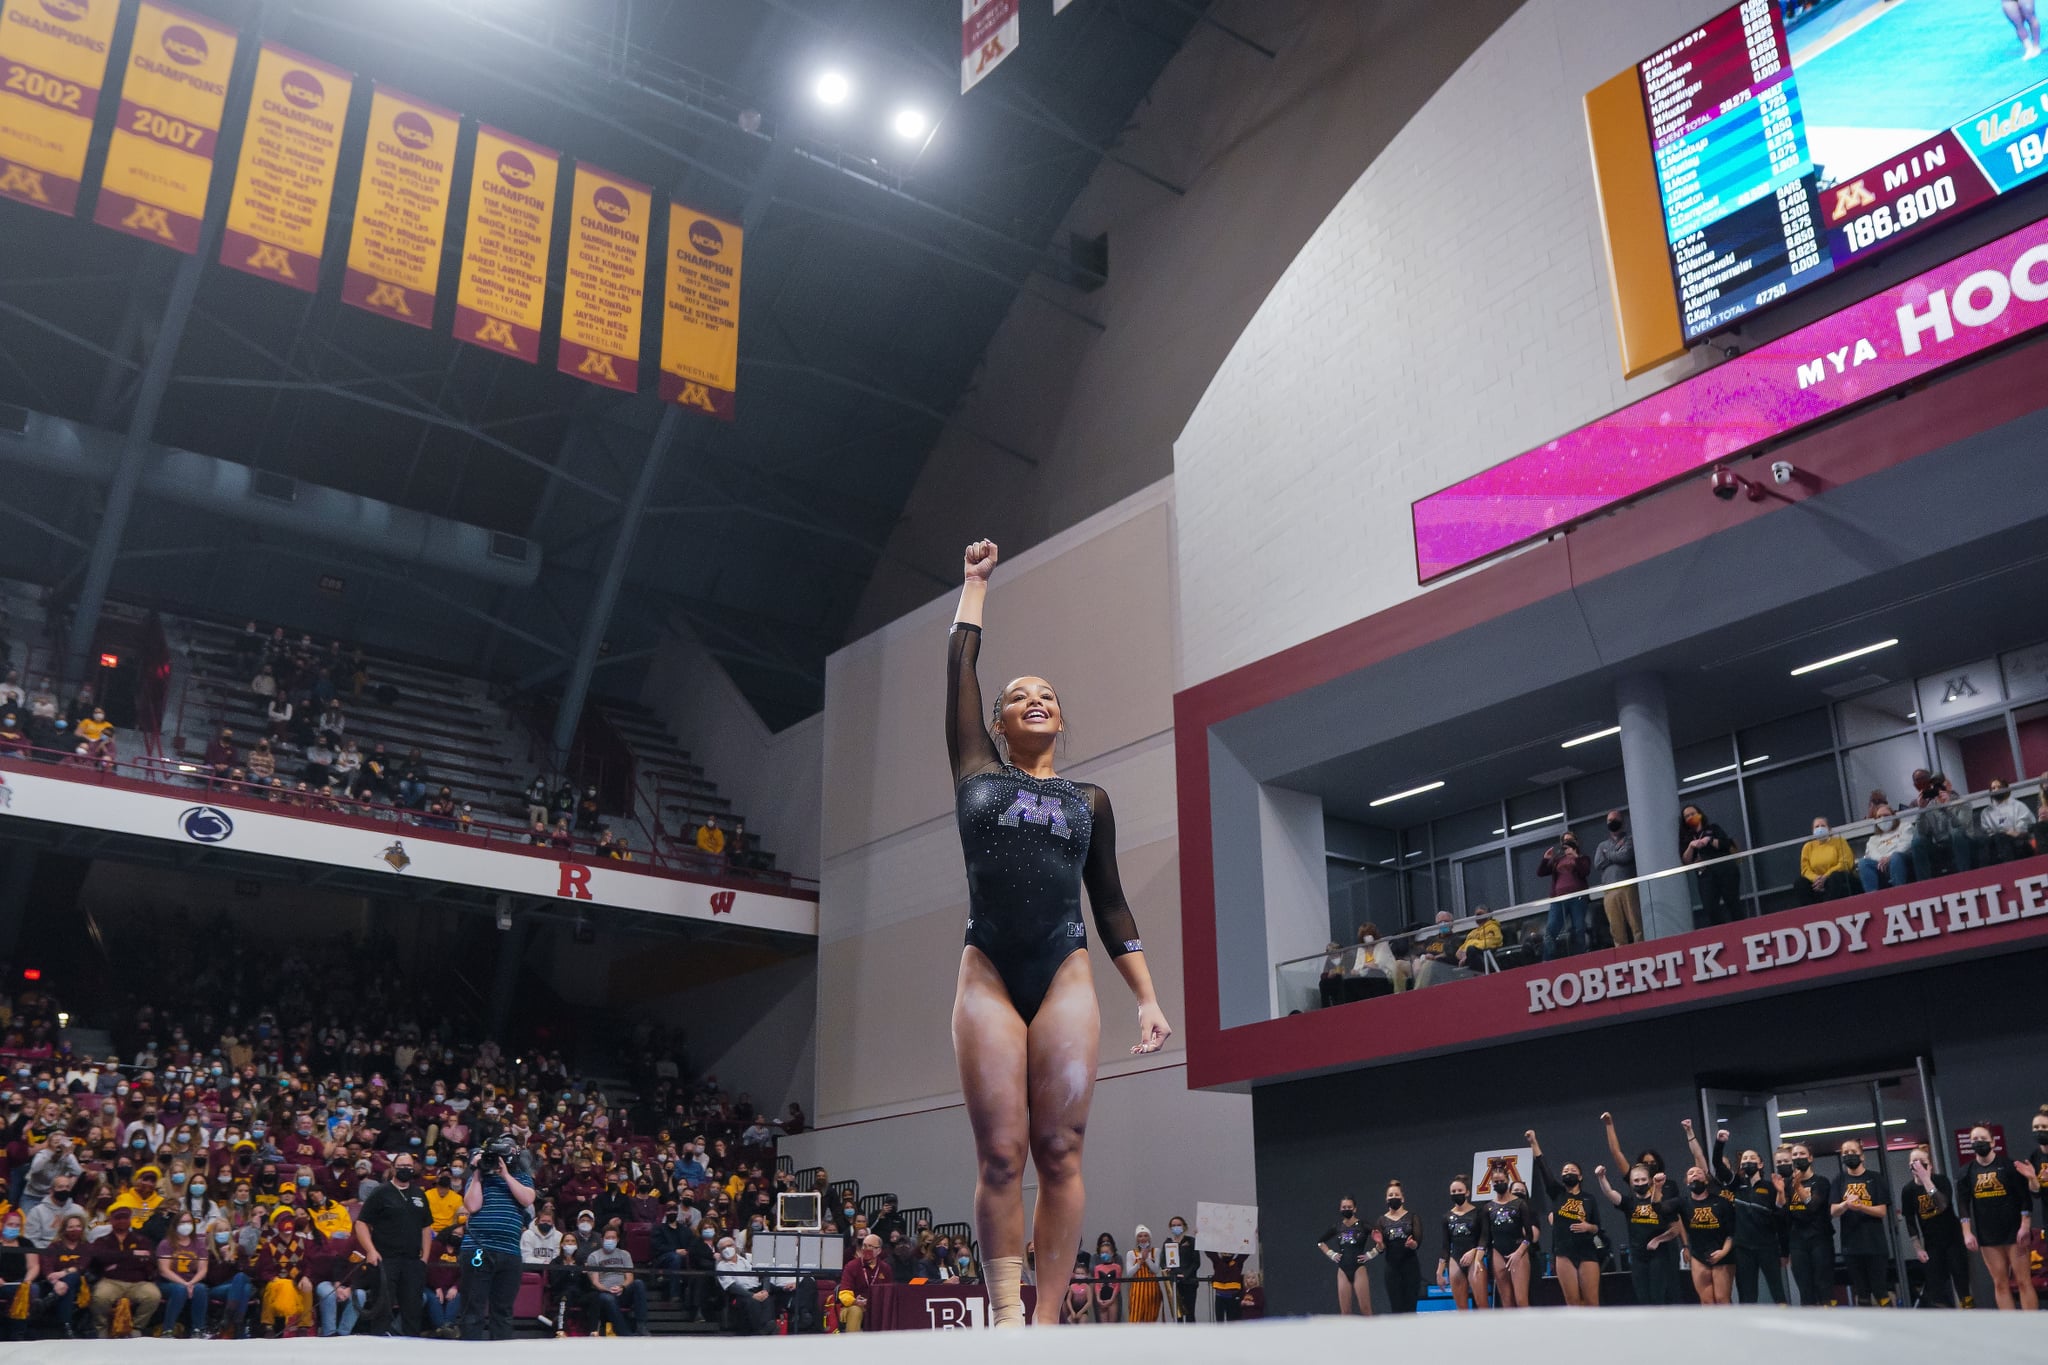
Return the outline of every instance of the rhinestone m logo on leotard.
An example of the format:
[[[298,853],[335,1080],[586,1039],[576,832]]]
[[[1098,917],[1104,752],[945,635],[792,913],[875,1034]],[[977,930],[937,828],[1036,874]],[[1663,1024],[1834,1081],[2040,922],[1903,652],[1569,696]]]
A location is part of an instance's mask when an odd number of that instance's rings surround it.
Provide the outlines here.
[[[1071,829],[1060,798],[1019,790],[1012,802],[999,818],[999,824],[1015,828],[1021,824],[1047,825],[1052,834],[1063,839],[1071,838]]]

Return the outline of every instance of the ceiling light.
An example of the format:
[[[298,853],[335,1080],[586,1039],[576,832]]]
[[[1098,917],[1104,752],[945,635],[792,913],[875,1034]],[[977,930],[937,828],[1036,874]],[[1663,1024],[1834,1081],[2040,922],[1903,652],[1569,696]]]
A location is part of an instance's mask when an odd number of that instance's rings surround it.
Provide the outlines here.
[[[852,93],[851,83],[847,77],[838,71],[828,70],[819,76],[813,88],[814,95],[820,102],[829,106],[836,106],[845,103]]]
[[[1447,784],[1442,780],[1438,780],[1379,798],[1369,802],[1369,807],[1376,808],[1396,801],[1442,788]]]
[[[1622,729],[1618,724],[1598,731],[1565,741],[1561,744],[1561,748],[1567,749],[1619,734]]]
[[[1689,776],[1681,780],[1687,783],[1699,781],[1723,774],[1737,771],[1738,764],[1729,764]],[[1745,760],[1741,766],[1752,766],[1769,760],[1769,754]]]
[[[1897,645],[1900,640],[1893,638],[1855,649],[1792,669],[1790,675],[1796,677],[1889,648]]]
[[[896,113],[892,121],[892,127],[896,134],[906,140],[914,141],[923,137],[929,126],[928,120],[924,113],[916,109],[906,108]]]
[[[1868,1122],[1821,1127],[1812,1129],[1780,1132],[1780,1139],[1788,1139],[1864,1131],[1877,1125]],[[1909,1122],[1904,1118],[1884,1119],[1884,1127],[1900,1126]]]
[[[1561,811],[1509,826],[1512,831],[1517,831],[1534,826],[1546,824],[1562,820],[1565,814]]]
[[[1805,1115],[1810,1112],[1808,1108],[1801,1108],[1781,1109],[1778,1115],[1780,1119]]]

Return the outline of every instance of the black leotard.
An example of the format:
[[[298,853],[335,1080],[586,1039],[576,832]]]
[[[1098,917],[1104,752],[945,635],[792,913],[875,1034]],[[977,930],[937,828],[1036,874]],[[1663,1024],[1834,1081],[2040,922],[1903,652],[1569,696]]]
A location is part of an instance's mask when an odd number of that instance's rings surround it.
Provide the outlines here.
[[[1378,1253],[1371,1241],[1371,1227],[1361,1222],[1355,1222],[1348,1226],[1341,1223],[1325,1232],[1317,1242],[1337,1254],[1336,1264],[1341,1271],[1347,1274],[1354,1272]]]
[[[1485,1210],[1476,1205],[1461,1213],[1454,1210],[1446,1213],[1442,1226],[1449,1261],[1457,1264],[1463,1255],[1479,1246],[1486,1231],[1487,1221]]]
[[[1488,1206],[1489,1244],[1492,1251],[1501,1256],[1509,1255],[1534,1238],[1534,1217],[1525,1199],[1513,1196],[1499,1196]]]
[[[1400,1213],[1388,1212],[1374,1221],[1382,1237],[1382,1244],[1389,1266],[1405,1265],[1417,1259],[1418,1252],[1407,1247],[1406,1242],[1411,1238],[1419,1239],[1419,1218],[1405,1207]]]
[[[1003,981],[1014,1007],[1027,1024],[1033,1019],[1063,961],[1087,945],[1079,894],[1085,883],[1096,924],[1112,958],[1144,949],[1116,872],[1113,812],[1101,788],[1060,778],[1034,778],[1000,759],[985,724],[975,665],[981,633],[978,627],[956,622],[949,641],[947,738],[956,784],[956,815],[965,855],[970,901],[965,941],[986,955]]]

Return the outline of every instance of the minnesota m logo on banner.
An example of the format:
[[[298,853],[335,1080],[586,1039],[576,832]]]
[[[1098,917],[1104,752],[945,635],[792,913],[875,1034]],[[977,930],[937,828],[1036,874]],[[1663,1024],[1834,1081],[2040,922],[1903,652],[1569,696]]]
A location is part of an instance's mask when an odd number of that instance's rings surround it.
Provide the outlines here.
[[[166,241],[175,241],[175,235],[171,228],[165,208],[137,201],[120,221],[120,227],[140,234],[150,233]]]
[[[509,352],[517,352],[518,345],[510,325],[501,319],[486,318],[481,320],[472,335],[472,339],[480,343],[499,346]]]
[[[4,171],[0,171],[0,194],[21,198],[37,204],[49,204],[51,200],[44,187],[41,172],[18,164],[6,163]]]
[[[685,382],[675,400],[682,404],[696,407],[708,413],[717,414],[717,408],[708,389],[703,383]]]
[[[282,247],[258,242],[243,262],[244,268],[254,272],[273,274],[284,279],[297,279],[296,275],[291,266],[290,253]]]
[[[595,350],[586,350],[583,358],[576,368],[577,373],[601,378],[616,384],[623,382],[615,369],[614,358],[609,354]]]
[[[379,282],[369,291],[364,300],[364,306],[368,308],[383,308],[407,317],[414,316],[407,302],[405,289],[400,285],[389,282]]]

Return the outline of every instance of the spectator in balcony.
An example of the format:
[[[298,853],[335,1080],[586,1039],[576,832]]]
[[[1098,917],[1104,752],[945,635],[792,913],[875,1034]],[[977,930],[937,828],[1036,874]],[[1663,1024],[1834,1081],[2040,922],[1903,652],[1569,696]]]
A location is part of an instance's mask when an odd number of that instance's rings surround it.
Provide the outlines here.
[[[307,748],[302,772],[307,784],[316,790],[324,790],[333,782],[336,753],[325,736],[321,735]]]
[[[29,737],[22,728],[17,714],[11,710],[0,716],[0,753],[12,757],[25,755],[30,747]]]
[[[353,794],[359,800],[388,800],[391,794],[393,778],[392,763],[383,744],[378,742],[369,755],[362,757]]]
[[[1636,885],[1612,885],[1632,881],[1637,875],[1634,842],[1622,810],[1609,810],[1606,821],[1609,837],[1596,847],[1593,857],[1593,880],[1596,885],[1612,887],[1603,894],[1603,906],[1612,942],[1617,948],[1643,940],[1639,893]]]
[[[275,756],[272,750],[270,738],[266,737],[257,741],[249,754],[247,764],[247,777],[253,785],[267,788],[275,775]]]
[[[549,835],[550,846],[558,852],[566,853],[574,851],[575,837],[570,825],[568,816],[564,815],[558,818]]]
[[[239,767],[233,729],[223,728],[209,745],[205,755],[205,762],[212,778],[216,783],[228,780],[231,773]]]
[[[273,666],[266,662],[250,681],[250,690],[258,696],[267,700],[274,700],[279,694],[279,685]]]
[[[768,1146],[774,1143],[774,1134],[763,1116],[757,1115],[751,1124],[743,1130],[740,1140],[743,1146]],[[885,1201],[883,1206],[885,1213],[894,1209],[893,1201]]]
[[[527,820],[531,823],[544,825],[548,822],[549,808],[549,794],[545,779],[542,775],[536,774],[525,793],[524,800]]]
[[[1554,898],[1549,908],[1544,937],[1544,960],[1549,961],[1558,956],[1560,942],[1564,943],[1564,954],[1574,954],[1587,949],[1589,903],[1581,894],[1588,889],[1594,862],[1580,849],[1576,834],[1568,831],[1559,843],[1546,850],[1537,869],[1537,876],[1551,878],[1551,893]]]
[[[318,720],[318,728],[324,741],[331,747],[339,747],[346,732],[346,718],[339,701],[328,701],[320,713]]]
[[[50,680],[45,677],[29,697],[30,735],[35,748],[48,748],[58,728],[59,716],[59,704]]]
[[[550,801],[550,821],[566,817],[573,818],[578,797],[574,784],[565,777],[554,791]]]
[[[1732,862],[1722,862],[1696,868],[1694,873],[1703,911],[1709,924],[1731,923],[1742,917],[1740,898],[1740,869]],[[1717,824],[1708,819],[1697,804],[1687,804],[1681,811],[1681,862],[1686,865],[1705,864],[1712,860],[1725,858],[1737,851],[1736,842]]]
[[[450,788],[443,786],[427,806],[425,823],[430,827],[452,830],[457,827],[459,813]]]
[[[19,670],[9,668],[6,673],[4,681],[0,681],[0,707],[18,709],[26,704],[27,694],[21,682]]]
[[[2012,861],[2032,853],[2033,820],[2024,803],[2012,797],[2008,784],[2001,779],[1993,779],[1988,788],[1989,801],[1979,816],[1979,826],[1989,861],[1993,863]]]
[[[334,756],[332,767],[332,781],[336,790],[352,796],[360,779],[362,756],[353,739],[343,741]]]
[[[1827,817],[1815,817],[1812,836],[1801,848],[1799,880],[1794,889],[1796,902],[1803,906],[1856,894],[1858,887],[1855,857],[1846,840],[1832,830]]]
[[[578,804],[575,815],[575,828],[579,834],[594,835],[603,827],[603,818],[599,807],[598,792],[596,786],[589,786]]]
[[[710,816],[696,829],[695,842],[697,849],[708,858],[716,860],[722,859],[726,849],[726,836],[719,824],[716,816]]]
[[[287,695],[280,693],[270,699],[266,712],[270,738],[282,742],[289,737],[295,710],[293,703]]]
[[[1460,938],[1453,929],[1454,915],[1447,909],[1437,911],[1432,926],[1416,935],[1417,943],[1425,959],[1453,965]]]
[[[92,684],[83,682],[75,695],[71,704],[64,714],[74,722],[78,719],[89,715],[98,704]]]
[[[748,848],[744,819],[736,819],[727,839],[726,855],[728,866],[736,870],[750,870],[754,865],[753,853]]]
[[[415,746],[397,768],[397,804],[406,809],[419,810],[425,806],[428,794],[427,768],[420,750]]]
[[[1456,954],[1457,965],[1477,970],[1484,966],[1484,954],[1501,949],[1504,940],[1502,929],[1489,907],[1482,903],[1475,908],[1478,923],[1466,936]]]
[[[110,737],[115,728],[107,719],[103,709],[96,707],[83,719],[79,720],[73,730],[79,739],[89,744],[96,745]]]
[[[550,842],[551,836],[549,828],[543,818],[537,818],[532,823],[527,833],[527,843],[532,846],[539,847],[546,847]]]
[[[1951,872],[1966,872],[1974,869],[1974,850],[1971,837],[1974,818],[1967,807],[1959,803],[1953,787],[1943,773],[1915,773],[1919,795],[1910,853],[1916,882]]]
[[[475,828],[472,808],[470,804],[464,803],[458,809],[455,818],[455,827],[459,833],[468,834],[475,834],[480,832]]]
[[[1864,855],[1857,865],[1858,879],[1864,892],[1874,892],[1883,888],[1904,886],[1913,880],[1910,852],[1912,840],[1912,821],[1902,823],[1889,804],[1880,800],[1872,811],[1877,826],[1866,843]]]

